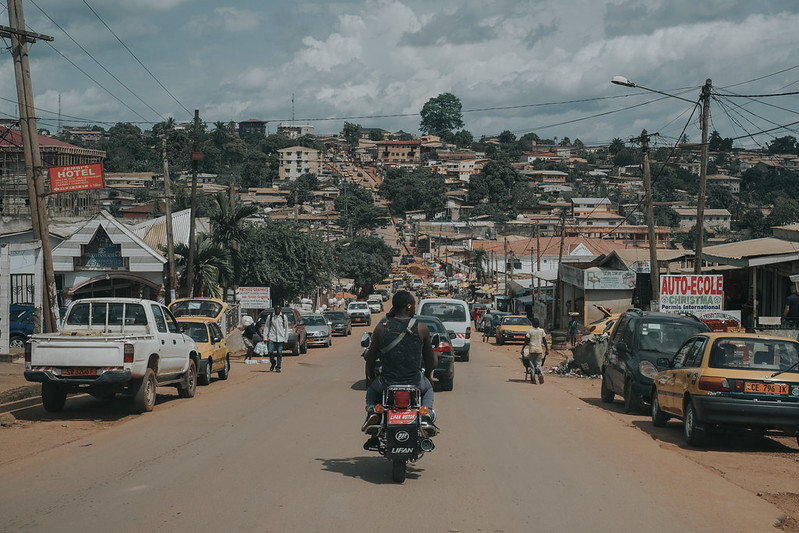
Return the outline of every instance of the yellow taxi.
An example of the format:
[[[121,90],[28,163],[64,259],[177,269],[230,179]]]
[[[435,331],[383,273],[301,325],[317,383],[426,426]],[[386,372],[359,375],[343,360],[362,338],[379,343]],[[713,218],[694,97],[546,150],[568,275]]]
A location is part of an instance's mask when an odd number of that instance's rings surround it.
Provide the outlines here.
[[[506,342],[515,341],[524,342],[528,331],[533,325],[527,316],[521,315],[508,315],[502,317],[496,329],[495,337],[497,345],[502,345]]]
[[[620,316],[620,313],[612,313],[611,309],[597,304],[593,304],[603,315],[603,317],[586,325],[585,330],[585,334],[601,335],[604,333],[610,333],[613,327]]]
[[[669,368],[658,373],[654,378],[651,409],[652,422],[655,426],[664,427],[671,416],[682,420],[685,441],[691,446],[702,446],[708,432],[726,427],[741,427],[760,431],[777,430],[799,437],[799,342],[783,337],[726,332],[698,334],[686,341],[674,356]]]
[[[226,339],[215,318],[199,316],[181,316],[176,319],[182,327],[185,334],[189,335],[196,343],[199,353],[200,361],[198,377],[198,384],[207,385],[211,382],[211,375],[216,372],[220,380],[226,380],[229,374],[230,366],[228,349]]]

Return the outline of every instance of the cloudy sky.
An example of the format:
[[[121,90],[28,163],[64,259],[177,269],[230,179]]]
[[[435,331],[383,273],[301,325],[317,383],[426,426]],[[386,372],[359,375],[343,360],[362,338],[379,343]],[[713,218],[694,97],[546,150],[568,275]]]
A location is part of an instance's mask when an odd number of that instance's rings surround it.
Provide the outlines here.
[[[458,0],[447,2],[407,0],[22,0],[29,30],[54,36],[53,43],[36,42],[30,52],[35,99],[41,127],[56,129],[60,95],[61,124],[84,125],[131,121],[145,129],[171,115],[178,121],[190,121],[195,108],[205,122],[254,119],[268,120],[273,132],[277,122],[292,120],[292,110],[297,123],[311,123],[319,133],[338,132],[346,120],[365,126],[419,133],[419,112],[427,99],[449,91],[462,100],[465,126],[476,137],[510,130],[518,136],[532,131],[544,138],[579,138],[588,145],[638,135],[643,128],[662,135],[657,144],[668,145],[685,130],[690,140],[699,140],[699,122],[690,102],[611,84],[611,77],[621,74],[640,85],[696,101],[705,78],[711,78],[717,96],[711,104],[711,127],[726,137],[739,137],[769,129],[773,131],[735,142],[742,146],[757,146],[777,136],[798,135],[799,125],[778,128],[799,121],[799,96],[727,98],[725,94],[760,95],[799,91],[799,3],[795,0],[564,0],[557,2],[506,0]],[[0,119],[16,115],[13,67],[7,41],[0,55]],[[0,9],[0,24],[9,24],[5,1]]]

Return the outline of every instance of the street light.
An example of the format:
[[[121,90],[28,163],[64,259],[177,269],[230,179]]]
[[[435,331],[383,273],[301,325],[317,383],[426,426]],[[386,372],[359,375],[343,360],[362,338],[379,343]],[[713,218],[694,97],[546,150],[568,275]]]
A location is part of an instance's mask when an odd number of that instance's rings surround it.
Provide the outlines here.
[[[702,107],[702,119],[701,123],[702,133],[700,175],[699,191],[697,201],[697,232],[695,252],[694,274],[701,274],[704,227],[704,214],[706,190],[706,178],[708,159],[708,136],[709,106],[712,87],[712,80],[707,78],[705,83],[702,87],[699,101]],[[674,95],[639,85],[622,76],[613,76],[611,83],[623,86],[641,89],[688,102],[697,106],[696,102]]]

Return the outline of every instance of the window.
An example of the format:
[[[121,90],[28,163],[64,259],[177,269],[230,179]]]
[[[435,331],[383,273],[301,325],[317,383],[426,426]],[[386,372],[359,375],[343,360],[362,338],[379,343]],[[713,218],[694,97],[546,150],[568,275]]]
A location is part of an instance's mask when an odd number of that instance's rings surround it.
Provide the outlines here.
[[[154,321],[156,325],[158,332],[165,333],[167,332],[166,322],[164,318],[163,313],[160,306],[155,304],[151,304],[151,309],[154,316]]]
[[[180,330],[179,326],[173,314],[166,308],[163,307],[161,308],[166,319],[168,329],[170,333],[178,333]]]
[[[691,350],[689,351],[685,360],[684,366],[688,368],[697,368],[701,365],[703,357],[704,352],[705,340],[700,338],[695,341],[692,345]]]

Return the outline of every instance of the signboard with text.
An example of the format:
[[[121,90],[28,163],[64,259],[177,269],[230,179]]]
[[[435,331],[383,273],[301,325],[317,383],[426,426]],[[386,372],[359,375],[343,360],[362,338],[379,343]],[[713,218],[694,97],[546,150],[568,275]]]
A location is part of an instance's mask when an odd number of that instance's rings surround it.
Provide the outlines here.
[[[719,312],[723,310],[723,280],[722,275],[663,275],[660,280],[660,311],[674,313],[688,313],[697,315],[712,311]]]
[[[271,287],[239,287],[237,290],[237,297],[243,309],[263,309],[271,307]]]
[[[104,187],[103,168],[102,163],[73,166],[51,167],[49,171],[51,190],[52,193],[61,193],[82,190],[99,189]]]

